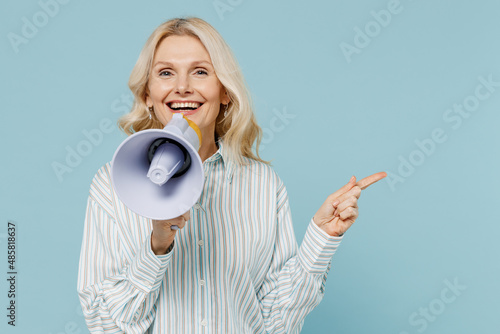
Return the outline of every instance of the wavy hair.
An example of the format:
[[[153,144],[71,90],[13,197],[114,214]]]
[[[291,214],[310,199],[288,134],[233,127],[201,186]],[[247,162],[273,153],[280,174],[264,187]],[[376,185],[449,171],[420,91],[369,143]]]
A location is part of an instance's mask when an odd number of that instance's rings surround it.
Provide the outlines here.
[[[255,118],[253,105],[241,70],[233,53],[220,34],[208,23],[200,18],[189,17],[172,19],[160,25],[147,40],[131,73],[128,84],[134,96],[134,101],[131,112],[121,117],[118,121],[118,126],[128,135],[145,129],[164,128],[163,124],[153,115],[152,120],[146,104],[146,97],[148,93],[148,83],[151,71],[153,59],[157,48],[163,39],[171,35],[181,36],[186,35],[198,38],[204,46],[209,54],[217,77],[227,92],[230,99],[227,109],[227,117],[223,112],[219,112],[216,121],[214,137],[223,139],[225,149],[230,159],[239,164],[246,164],[244,157],[250,158],[268,164],[270,163],[259,158],[258,150],[262,137],[262,131]],[[252,150],[252,146],[256,140],[256,154]]]

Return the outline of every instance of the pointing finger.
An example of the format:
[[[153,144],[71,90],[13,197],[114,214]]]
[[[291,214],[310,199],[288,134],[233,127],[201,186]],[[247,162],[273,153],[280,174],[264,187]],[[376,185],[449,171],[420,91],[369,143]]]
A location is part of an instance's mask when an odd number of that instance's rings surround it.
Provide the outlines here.
[[[356,185],[360,187],[363,191],[365,189],[372,184],[386,177],[388,173],[384,172],[379,172],[362,179],[363,180],[358,181]]]

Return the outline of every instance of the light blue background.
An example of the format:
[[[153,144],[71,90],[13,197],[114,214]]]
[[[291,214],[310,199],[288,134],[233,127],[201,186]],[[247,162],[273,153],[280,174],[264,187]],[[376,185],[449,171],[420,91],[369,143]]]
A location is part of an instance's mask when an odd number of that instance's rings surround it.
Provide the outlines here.
[[[354,45],[355,27],[362,29],[373,20],[371,12],[386,9],[390,1],[308,1],[220,0],[232,9],[219,16],[212,0],[162,1],[69,1],[15,53],[7,34],[22,34],[23,16],[30,21],[42,9],[37,1],[4,0],[0,6],[1,83],[1,147],[0,266],[3,272],[0,287],[0,333],[87,333],[75,287],[88,188],[95,171],[109,160],[124,136],[116,127],[71,171],[58,179],[52,167],[53,162],[65,163],[67,145],[74,150],[85,138],[82,132],[97,128],[103,119],[117,120],[126,104],[119,99],[128,95],[128,76],[148,35],[163,21],[181,15],[196,15],[210,22],[233,48],[253,94],[259,124],[268,130],[262,157],[271,160],[288,189],[297,239],[300,243],[310,219],[328,195],[346,183],[353,174],[360,178],[381,170],[397,174],[401,157],[407,159],[419,149],[414,140],[429,138],[433,129],[442,128],[448,140],[439,144],[411,174],[392,187],[384,180],[364,191],[359,203],[361,216],[347,234],[335,257],[323,302],[306,318],[303,333],[500,333],[500,249],[499,204],[500,180],[499,87],[456,129],[442,118],[447,110],[473,94],[481,76],[500,82],[500,5],[499,1],[401,0],[400,11],[349,63],[340,48],[342,42]],[[18,308],[16,328],[7,325],[6,245],[5,235],[8,219],[18,222]],[[410,323],[409,316],[421,308],[438,307],[445,280],[457,280],[466,289],[424,328]],[[271,130],[276,110],[294,115],[283,128]]]

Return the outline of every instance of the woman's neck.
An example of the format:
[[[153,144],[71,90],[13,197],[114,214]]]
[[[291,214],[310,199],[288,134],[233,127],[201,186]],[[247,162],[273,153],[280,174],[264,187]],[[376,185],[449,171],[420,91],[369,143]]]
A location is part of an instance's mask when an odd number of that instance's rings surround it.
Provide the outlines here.
[[[214,136],[209,139],[207,137],[207,140],[203,140],[202,144],[198,152],[203,163],[207,158],[208,158],[212,156],[213,154],[217,152],[218,148],[215,141]]]

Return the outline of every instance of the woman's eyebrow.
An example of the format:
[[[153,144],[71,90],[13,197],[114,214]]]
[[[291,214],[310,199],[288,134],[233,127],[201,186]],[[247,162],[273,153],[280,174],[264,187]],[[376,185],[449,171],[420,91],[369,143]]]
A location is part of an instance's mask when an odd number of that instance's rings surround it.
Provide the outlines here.
[[[214,66],[209,62],[207,61],[196,61],[192,63],[193,66],[204,65]]]
[[[203,60],[199,61],[194,61],[189,65],[193,66],[206,65],[213,67],[213,66],[210,62]],[[174,67],[174,65],[172,63],[164,61],[157,61],[153,66],[155,67],[159,65],[167,66],[170,67]]]

